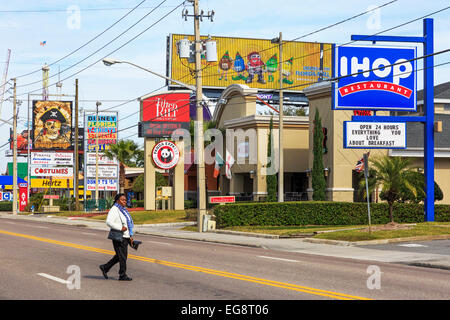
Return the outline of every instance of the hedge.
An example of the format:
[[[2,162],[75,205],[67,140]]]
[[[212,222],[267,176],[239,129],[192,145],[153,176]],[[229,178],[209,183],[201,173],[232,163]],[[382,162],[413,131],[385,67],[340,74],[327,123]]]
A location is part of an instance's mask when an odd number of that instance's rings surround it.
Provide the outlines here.
[[[303,201],[299,202],[271,203],[261,203],[229,204],[217,206],[214,209],[215,220],[218,228],[222,228],[232,226],[248,226],[252,225],[265,226],[312,225],[363,225],[368,223],[367,204],[363,203],[339,202],[326,202]],[[413,223],[424,222],[424,208],[423,204],[418,204],[396,203],[394,206],[394,221],[398,223]],[[371,203],[371,224],[385,224],[390,222],[387,203]],[[450,222],[450,205],[435,205],[435,221],[442,222]]]
[[[4,202],[0,202],[0,211],[12,211],[12,202],[6,201]]]

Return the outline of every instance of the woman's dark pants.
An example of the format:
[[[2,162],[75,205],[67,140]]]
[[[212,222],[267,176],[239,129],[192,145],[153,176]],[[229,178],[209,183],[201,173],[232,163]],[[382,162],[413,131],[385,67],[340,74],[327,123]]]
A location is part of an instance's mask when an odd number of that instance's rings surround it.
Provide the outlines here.
[[[105,271],[108,272],[115,264],[119,262],[120,267],[119,272],[119,276],[121,277],[125,277],[126,275],[126,266],[127,254],[127,250],[129,243],[129,238],[123,238],[123,242],[115,241],[113,239],[113,246],[116,254],[114,256],[111,260],[104,265]]]

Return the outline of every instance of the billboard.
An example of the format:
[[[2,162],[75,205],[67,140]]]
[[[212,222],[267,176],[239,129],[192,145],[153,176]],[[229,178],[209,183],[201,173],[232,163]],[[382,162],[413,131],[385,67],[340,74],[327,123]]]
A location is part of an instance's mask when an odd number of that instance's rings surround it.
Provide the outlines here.
[[[232,84],[245,84],[254,88],[271,90],[279,88],[279,65],[282,64],[282,82],[286,90],[299,91],[316,82],[332,77],[332,44],[311,42],[286,41],[283,45],[283,61],[279,62],[279,48],[277,44],[273,44],[270,39],[259,39],[211,36],[212,40],[216,41],[218,62],[207,62],[202,55],[202,83],[204,88],[225,88]],[[167,60],[168,70],[167,75],[171,78],[195,86],[195,78],[190,75],[191,70],[195,70],[195,59],[178,57],[177,42],[186,38],[190,41],[194,41],[194,35],[171,34],[168,38],[168,45]],[[180,87],[174,83],[169,83],[169,87]],[[202,40],[208,39],[203,35]]]
[[[99,178],[117,178],[118,176],[118,167],[116,166],[111,166],[101,165],[103,166],[98,166],[98,174]],[[90,178],[95,178],[96,176],[96,166],[92,165],[88,165],[87,168],[86,176]]]
[[[66,149],[72,149],[72,144],[71,140],[72,134],[72,101],[39,101],[33,100],[33,123],[31,135],[33,143],[33,149],[57,149],[61,150]]]
[[[85,122],[86,133],[85,137],[86,145],[86,151],[95,152],[96,150],[97,140],[98,138],[99,151],[104,151],[108,149],[110,144],[116,144],[118,136],[118,130],[117,113],[106,113],[102,112],[98,114],[98,121],[96,121],[96,114],[86,115]]]
[[[73,175],[73,167],[47,167],[40,165],[42,166],[31,166],[30,174],[33,176],[40,177],[46,177],[50,176],[55,177],[72,177]]]
[[[118,180],[116,179],[103,179],[99,178],[98,181],[98,190],[103,191],[117,191],[118,189]],[[95,191],[96,189],[96,183],[95,179],[87,179],[87,190],[90,191]]]
[[[183,90],[165,93],[161,93],[143,97],[141,99],[141,113],[138,131],[139,137],[169,137],[177,129],[183,128],[184,129],[189,130],[190,122],[190,91]]]
[[[51,188],[64,189],[73,188],[73,179],[48,179],[36,178],[32,178],[30,187],[33,188]]]
[[[74,162],[74,153],[62,152],[31,152],[31,156],[30,163],[32,165],[45,165],[50,166],[61,165],[65,165],[72,166]]]
[[[357,46],[341,46],[335,48],[335,76],[339,80],[333,84],[333,110],[349,110],[353,109],[374,110],[416,111],[416,73],[417,69],[416,62],[416,48],[406,47]]]

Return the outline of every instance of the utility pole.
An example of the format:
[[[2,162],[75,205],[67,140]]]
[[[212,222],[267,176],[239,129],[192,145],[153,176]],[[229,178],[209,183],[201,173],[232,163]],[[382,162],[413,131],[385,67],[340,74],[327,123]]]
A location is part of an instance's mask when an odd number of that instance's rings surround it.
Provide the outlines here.
[[[75,82],[75,134],[74,141],[75,139],[74,146],[74,182],[73,191],[75,199],[75,210],[78,211],[79,209],[79,202],[78,191],[79,179],[78,171],[79,165],[78,136],[79,132],[78,131],[78,114],[79,108],[78,101],[79,103],[78,84],[78,79],[76,79]]]
[[[280,31],[278,40],[279,44],[279,59],[280,63],[279,70],[279,172],[278,177],[279,175],[278,184],[278,202],[284,202],[284,172],[283,137],[283,89],[282,91],[283,84],[282,80],[283,56],[282,57],[283,49],[282,38],[282,34]]]
[[[95,124],[96,130],[96,181],[95,192],[96,206],[96,210],[98,210],[99,201],[98,200],[99,193],[98,186],[98,160],[99,142],[98,144],[99,132],[98,113],[98,109],[101,104],[101,102],[97,101],[96,104],[96,122],[95,120],[96,126]]]
[[[17,104],[16,93],[16,78],[13,79],[14,83],[14,87],[13,110],[13,203],[12,207],[13,211],[13,215],[17,215],[17,160],[17,119],[16,108]]]
[[[201,55],[202,45],[200,37],[200,27],[199,25],[200,21],[198,0],[194,0],[194,23],[195,45],[195,61],[196,83],[196,102],[197,108],[196,117],[197,115],[196,127],[197,163],[198,206],[198,216],[197,218],[198,232],[203,232],[203,221],[206,214],[206,180],[204,158],[204,145],[203,122],[202,84]]]

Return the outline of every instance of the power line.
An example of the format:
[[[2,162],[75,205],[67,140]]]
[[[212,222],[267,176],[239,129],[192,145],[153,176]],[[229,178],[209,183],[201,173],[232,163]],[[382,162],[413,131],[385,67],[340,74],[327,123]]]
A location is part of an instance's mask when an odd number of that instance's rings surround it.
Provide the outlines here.
[[[103,31],[87,42],[81,46],[64,56],[56,61],[49,64],[48,66],[54,65],[55,64],[65,59],[83,48],[98,38],[112,28],[130,14],[136,9],[143,3],[147,0],[143,0],[136,6],[114,23]],[[24,77],[41,71],[41,69],[37,69],[37,70],[15,77],[16,79]]]
[[[126,33],[138,24],[157,9],[161,5],[168,0],[163,0],[159,5],[149,12],[143,16],[143,17],[133,24],[128,28],[106,44],[95,51],[91,54],[74,64],[56,74],[53,75],[49,77],[49,79],[54,77],[71,69],[79,64],[84,61],[88,59],[115,41]],[[39,81],[36,81],[25,84],[18,86],[19,87],[24,87],[41,82],[41,80],[37,80]],[[145,0],[142,2],[147,1]]]
[[[185,1],[182,1],[177,7],[170,11],[154,23],[120,46],[103,57],[88,66],[69,76],[61,80],[61,82],[66,80],[82,72],[91,67],[95,64],[101,61],[105,58],[116,52],[136,39],[149,30],[168,16],[172,13],[177,9],[183,5]],[[16,96],[23,96],[43,89],[42,87],[41,88],[25,93],[19,94]],[[57,84],[55,83],[52,84],[48,86],[51,86]]]

